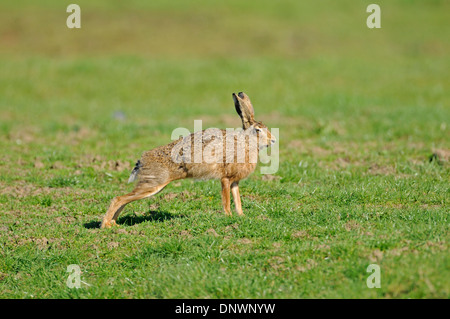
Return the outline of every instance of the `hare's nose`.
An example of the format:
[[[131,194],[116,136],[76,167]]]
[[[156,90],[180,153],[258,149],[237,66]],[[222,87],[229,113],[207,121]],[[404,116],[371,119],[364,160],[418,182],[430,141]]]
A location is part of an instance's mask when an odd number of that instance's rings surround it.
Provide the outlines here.
[[[271,144],[274,144],[276,141],[276,139],[271,139]]]

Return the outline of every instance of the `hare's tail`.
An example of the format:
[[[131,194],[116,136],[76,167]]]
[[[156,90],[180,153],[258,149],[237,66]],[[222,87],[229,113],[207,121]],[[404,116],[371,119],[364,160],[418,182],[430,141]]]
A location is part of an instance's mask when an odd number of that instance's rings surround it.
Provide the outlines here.
[[[134,168],[128,180],[128,183],[134,182],[136,179],[140,169],[142,166],[142,165],[139,159],[136,163]]]

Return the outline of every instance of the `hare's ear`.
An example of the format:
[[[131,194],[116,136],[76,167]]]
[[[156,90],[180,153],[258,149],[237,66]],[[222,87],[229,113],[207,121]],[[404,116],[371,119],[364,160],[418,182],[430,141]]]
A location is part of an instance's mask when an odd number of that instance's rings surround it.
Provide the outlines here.
[[[236,110],[238,114],[241,118],[242,120],[243,128],[246,129],[255,122],[254,117],[254,110],[250,100],[246,94],[242,92],[240,92],[236,95],[235,93],[232,94],[235,105]]]

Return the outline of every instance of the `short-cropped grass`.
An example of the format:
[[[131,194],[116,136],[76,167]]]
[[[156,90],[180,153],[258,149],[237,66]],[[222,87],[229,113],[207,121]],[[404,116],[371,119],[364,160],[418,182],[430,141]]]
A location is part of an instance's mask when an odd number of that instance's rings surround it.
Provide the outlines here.
[[[70,30],[65,27],[66,4],[48,0],[39,5],[21,1],[0,5],[0,298],[448,298],[450,286],[449,229],[449,137],[450,103],[448,3],[444,1],[380,1],[383,17],[381,30],[369,30],[365,24],[365,5],[350,1],[303,4],[299,1],[231,1],[213,5],[208,1],[132,1],[126,6],[113,1],[77,2],[82,8],[82,30]],[[157,196],[129,204],[118,219],[118,228],[100,229],[99,224],[113,197],[129,192],[134,186],[126,183],[131,169],[143,151],[168,143],[175,128],[184,127],[192,131],[195,119],[203,120],[203,127],[238,128],[241,122],[234,109],[231,92],[245,91],[253,101],[256,117],[270,128],[279,128],[279,170],[272,175],[262,175],[259,166],[253,175],[240,183],[244,217],[225,217],[221,208],[220,181],[175,181]],[[367,267],[373,263],[380,267],[380,288],[369,288]],[[79,265],[81,288],[70,288],[68,265]]]

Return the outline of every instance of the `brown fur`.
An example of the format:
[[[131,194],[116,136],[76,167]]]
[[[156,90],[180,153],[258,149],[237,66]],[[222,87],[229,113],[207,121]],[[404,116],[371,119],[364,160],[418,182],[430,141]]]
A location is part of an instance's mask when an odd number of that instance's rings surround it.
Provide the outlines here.
[[[242,120],[243,126],[243,131],[230,133],[225,130],[221,130],[196,132],[169,144],[144,152],[141,158],[132,174],[136,174],[138,181],[133,191],[126,195],[115,197],[112,201],[108,210],[103,219],[101,227],[109,227],[115,224],[118,217],[125,205],[133,201],[152,196],[161,191],[166,185],[175,180],[188,178],[205,179],[221,179],[222,193],[222,205],[226,215],[231,215],[230,204],[230,190],[233,196],[237,215],[243,215],[239,190],[239,181],[247,177],[255,170],[258,153],[261,147],[270,146],[275,140],[262,122],[255,122],[253,107],[248,97],[242,91],[237,95],[233,93],[236,110]],[[195,163],[196,145],[200,146],[203,154],[200,162]],[[226,142],[227,136],[234,144],[234,152],[227,152]],[[245,150],[243,158],[239,158],[238,151]]]

